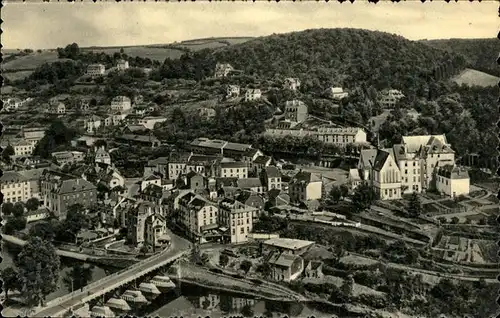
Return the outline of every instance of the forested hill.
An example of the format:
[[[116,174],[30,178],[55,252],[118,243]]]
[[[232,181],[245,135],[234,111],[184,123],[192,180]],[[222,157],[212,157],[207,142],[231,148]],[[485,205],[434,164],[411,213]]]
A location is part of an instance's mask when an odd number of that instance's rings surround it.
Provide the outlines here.
[[[229,63],[246,74],[258,77],[264,76],[269,79],[293,76],[302,80],[304,90],[313,90],[326,88],[333,85],[349,88],[360,86],[373,86],[378,89],[390,87],[398,88],[421,95],[426,91],[428,78],[436,67],[447,64],[458,71],[463,65],[463,59],[455,54],[432,48],[422,43],[408,40],[402,37],[386,33],[356,29],[316,29],[298,32],[274,35],[259,38],[234,46],[185,54],[180,60],[166,60],[160,72],[160,77],[185,78],[198,79],[213,75],[213,70],[217,62]]]
[[[476,70],[500,77],[500,70],[496,62],[500,48],[500,44],[498,39],[492,38],[490,39],[457,39],[435,40],[425,40],[421,42],[435,48],[458,54],[462,54],[466,59],[467,66]]]

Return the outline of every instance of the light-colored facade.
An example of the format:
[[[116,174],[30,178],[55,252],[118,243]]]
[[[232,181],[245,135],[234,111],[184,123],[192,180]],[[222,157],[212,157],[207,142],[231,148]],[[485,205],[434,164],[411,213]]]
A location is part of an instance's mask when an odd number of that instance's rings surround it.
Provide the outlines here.
[[[22,130],[23,138],[34,146],[45,136],[45,130],[47,130],[43,127],[23,127]]]
[[[339,101],[343,99],[348,97],[348,93],[343,90],[343,88],[339,87],[331,87],[329,90],[329,94],[332,99]]]
[[[221,162],[217,170],[218,172],[217,176],[219,177],[226,178],[232,178],[230,177],[239,178],[248,178],[248,167],[246,163],[242,162]]]
[[[267,191],[274,189],[282,190],[282,185],[281,174],[278,168],[274,166],[270,166],[265,168],[264,169],[261,173],[261,178],[265,187]]]
[[[104,146],[103,146],[99,148],[98,148],[95,153],[95,160],[94,158],[95,163],[102,163],[106,164],[111,165],[111,158],[110,154],[106,151]]]
[[[179,199],[179,206],[180,214],[179,219],[180,223],[187,232],[187,235],[193,240],[202,243],[204,242],[203,237],[204,228],[211,226],[218,227],[219,209],[216,204],[199,195],[192,193],[188,193]]]
[[[111,110],[116,111],[127,111],[131,109],[131,99],[125,96],[116,96],[111,102]]]
[[[394,108],[397,102],[404,97],[404,96],[401,91],[393,89],[389,89],[389,90],[382,92],[379,97],[379,102],[382,106],[384,108],[390,109]]]
[[[226,90],[226,97],[229,98],[234,98],[239,97],[240,93],[240,87],[237,85],[228,85],[227,89]]]
[[[271,266],[271,271],[270,278],[274,280],[279,281],[289,282],[299,278],[304,269],[304,260],[299,256],[282,253],[272,253],[268,261]]]
[[[214,74],[215,79],[216,78],[220,78],[227,77],[230,73],[230,72],[234,71],[234,69],[230,64],[224,63],[217,63],[216,66]]]
[[[101,126],[103,123],[102,118],[98,116],[94,115],[84,120],[84,129],[89,133],[93,133],[97,131]]]
[[[156,123],[161,123],[167,121],[167,118],[163,117],[145,117],[139,120],[139,124],[144,126],[148,129],[153,129]]]
[[[324,127],[320,127],[317,132],[319,140],[325,143],[338,145],[340,147],[344,147],[350,144],[367,144],[367,135],[363,128],[338,128]]]
[[[290,200],[295,203],[321,199],[323,190],[323,184],[320,177],[313,173],[300,171],[290,180],[289,185],[289,190]]]
[[[436,190],[440,193],[453,198],[457,197],[461,195],[465,195],[469,194],[470,190],[470,181],[469,177],[468,172],[457,167],[452,165],[445,165],[445,166],[437,168],[436,179]]]
[[[219,203],[219,224],[228,228],[230,240],[230,243],[243,243],[248,241],[248,234],[252,232],[253,228],[253,216],[256,210],[259,209],[244,204],[238,201],[229,199],[225,199]]]
[[[37,145],[23,139],[13,145],[15,156],[31,156],[36,146]]]
[[[4,198],[4,202],[9,202],[13,203],[20,202],[24,202],[31,198],[31,188],[28,180],[21,174],[17,172],[13,171],[4,171],[2,176],[0,178],[1,191]]]
[[[386,200],[401,199],[401,173],[393,155],[392,150],[378,150],[373,166],[373,188],[381,200]]]
[[[285,105],[285,119],[294,122],[300,123],[305,121],[308,117],[308,109],[306,105],[301,101],[297,100],[290,100],[292,101],[287,101]]]
[[[93,77],[97,76],[101,76],[105,74],[105,66],[102,64],[89,64],[87,68],[87,74]]]
[[[260,89],[248,89],[245,93],[245,101],[251,101],[258,100],[262,97],[262,93]]]
[[[85,155],[83,152],[75,151],[61,151],[59,152],[53,152],[51,155],[57,162],[60,165],[71,164],[81,162],[85,159]]]
[[[129,62],[124,60],[120,60],[117,62],[116,69],[120,71],[125,70],[129,68]]]
[[[285,90],[286,89],[287,89],[295,91],[300,87],[301,83],[299,79],[297,78],[285,78],[283,86]]]

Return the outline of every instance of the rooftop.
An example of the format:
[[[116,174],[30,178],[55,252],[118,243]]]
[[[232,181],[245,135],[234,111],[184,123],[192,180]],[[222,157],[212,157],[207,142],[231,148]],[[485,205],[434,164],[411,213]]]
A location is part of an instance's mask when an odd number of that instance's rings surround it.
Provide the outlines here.
[[[271,238],[273,239],[265,240],[264,244],[280,248],[291,250],[296,250],[311,246],[316,242],[303,240],[286,238]]]
[[[287,268],[291,267],[295,260],[300,259],[300,257],[299,256],[287,254],[285,253],[271,253],[270,257],[268,259],[268,263],[272,264],[271,265],[283,267]]]

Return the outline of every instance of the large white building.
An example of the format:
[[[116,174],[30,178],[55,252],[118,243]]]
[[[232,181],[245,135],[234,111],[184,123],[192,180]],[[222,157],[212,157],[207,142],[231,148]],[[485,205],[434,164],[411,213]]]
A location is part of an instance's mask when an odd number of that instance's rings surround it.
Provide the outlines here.
[[[367,144],[367,135],[363,128],[350,127],[344,128],[323,127],[319,127],[317,132],[319,140],[325,143],[334,144],[343,147],[347,146],[349,144]]]
[[[290,180],[288,189],[291,201],[296,203],[300,202],[304,202],[314,200],[318,200],[322,198],[323,184],[320,177],[313,173],[300,171]]]
[[[259,89],[247,89],[245,93],[245,101],[251,101],[258,100],[261,98],[262,94],[261,90]]]
[[[97,76],[101,76],[105,74],[105,66],[102,64],[89,64],[87,68],[87,74],[93,77]]]
[[[224,199],[219,205],[219,224],[228,228],[230,240],[230,243],[243,243],[248,241],[248,234],[252,232],[254,215],[258,212],[258,209],[244,204],[238,201],[228,199]]]
[[[31,198],[31,190],[29,182],[24,176],[17,172],[13,171],[4,171],[2,176],[0,178],[1,191],[4,198],[4,202],[9,202],[14,203],[19,202],[23,202]]]
[[[111,110],[116,111],[126,111],[131,109],[131,99],[125,96],[116,96],[111,102]]]
[[[382,106],[384,108],[390,109],[395,107],[396,103],[401,99],[404,97],[404,96],[401,91],[393,89],[389,89],[389,90],[384,91],[380,94],[379,98],[379,102]]]
[[[470,188],[470,181],[469,176],[467,171],[452,165],[446,165],[442,167],[438,167],[436,175],[436,190],[440,193],[452,197],[456,197],[461,195],[465,195],[469,194]]]

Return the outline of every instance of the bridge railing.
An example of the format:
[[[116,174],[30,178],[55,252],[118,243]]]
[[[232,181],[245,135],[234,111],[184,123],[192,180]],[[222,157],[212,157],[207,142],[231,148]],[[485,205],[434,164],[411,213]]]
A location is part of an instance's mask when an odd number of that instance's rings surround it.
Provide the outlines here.
[[[48,308],[71,299],[84,292],[99,285],[103,284],[113,279],[146,263],[157,259],[163,256],[163,254],[170,249],[166,249],[158,254],[152,256],[146,259],[121,270],[105,277],[83,287],[82,290],[78,290],[61,297],[55,299],[46,303],[46,306],[43,308]]]

